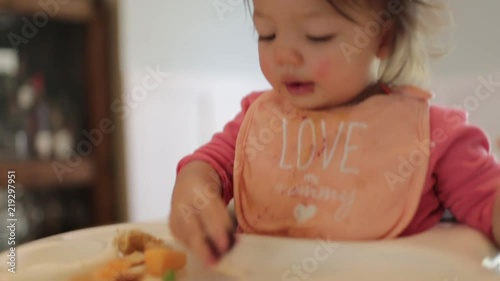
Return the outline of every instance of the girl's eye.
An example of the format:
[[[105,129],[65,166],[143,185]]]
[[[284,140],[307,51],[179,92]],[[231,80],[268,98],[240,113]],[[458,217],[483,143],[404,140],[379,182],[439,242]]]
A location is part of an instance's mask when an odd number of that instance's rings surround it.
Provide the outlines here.
[[[265,36],[259,36],[258,40],[261,41],[271,41],[276,37],[273,33],[273,35]]]
[[[331,40],[336,36],[334,35],[329,35],[325,36],[307,36],[308,40],[312,41],[310,42],[315,42],[319,43],[323,42],[327,42]]]

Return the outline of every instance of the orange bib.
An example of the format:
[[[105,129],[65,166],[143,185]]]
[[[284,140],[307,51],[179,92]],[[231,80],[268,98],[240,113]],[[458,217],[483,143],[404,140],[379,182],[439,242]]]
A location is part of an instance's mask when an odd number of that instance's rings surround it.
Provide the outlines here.
[[[376,95],[355,106],[349,106],[326,111],[309,111],[295,108],[284,98],[274,91],[265,92],[251,105],[241,126],[236,144],[234,182],[235,210],[239,225],[245,233],[285,236],[303,238],[317,238],[343,240],[379,239],[396,237],[408,226],[416,211],[427,174],[430,150],[428,93],[407,86],[390,95]]]

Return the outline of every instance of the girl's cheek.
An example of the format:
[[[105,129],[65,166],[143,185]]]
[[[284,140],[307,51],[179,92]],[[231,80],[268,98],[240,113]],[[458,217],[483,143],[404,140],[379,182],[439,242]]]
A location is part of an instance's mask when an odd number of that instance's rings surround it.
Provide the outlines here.
[[[265,72],[269,70],[269,64],[267,60],[265,59],[260,59],[260,66],[263,72]]]
[[[331,71],[332,71],[331,67],[332,65],[330,61],[326,60],[321,60],[315,67],[313,71],[314,78],[320,80],[330,76]]]
[[[265,77],[269,78],[271,77],[267,77],[271,74],[271,65],[268,59],[260,57],[260,66],[261,70]]]

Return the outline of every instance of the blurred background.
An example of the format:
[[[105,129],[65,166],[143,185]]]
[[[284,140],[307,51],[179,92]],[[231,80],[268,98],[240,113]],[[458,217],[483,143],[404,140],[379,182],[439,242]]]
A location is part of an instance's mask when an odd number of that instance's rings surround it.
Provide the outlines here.
[[[256,39],[251,22],[242,0],[146,0],[0,0],[0,220],[7,221],[8,211],[7,193],[8,171],[15,171],[17,234],[18,243],[80,228],[120,222],[131,222],[164,219],[168,217],[177,161],[206,142],[239,112],[241,98],[251,92],[269,87],[259,69]],[[471,1],[455,0],[449,2],[455,22],[454,30],[450,35],[454,48],[452,54],[432,64],[432,89],[435,93],[434,103],[467,109],[471,122],[484,128],[490,137],[492,154],[500,155],[500,36],[497,29],[500,24],[500,2],[496,0]],[[0,247],[6,248],[7,230],[0,227]]]

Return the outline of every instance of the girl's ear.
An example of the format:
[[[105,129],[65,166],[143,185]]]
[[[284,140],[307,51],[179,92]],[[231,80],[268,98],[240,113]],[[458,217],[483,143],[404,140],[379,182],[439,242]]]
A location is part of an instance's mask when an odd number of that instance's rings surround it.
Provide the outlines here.
[[[381,60],[383,60],[389,57],[393,51],[393,49],[395,38],[395,25],[393,20],[392,20],[386,24],[382,29],[382,33],[377,53],[377,57]]]

